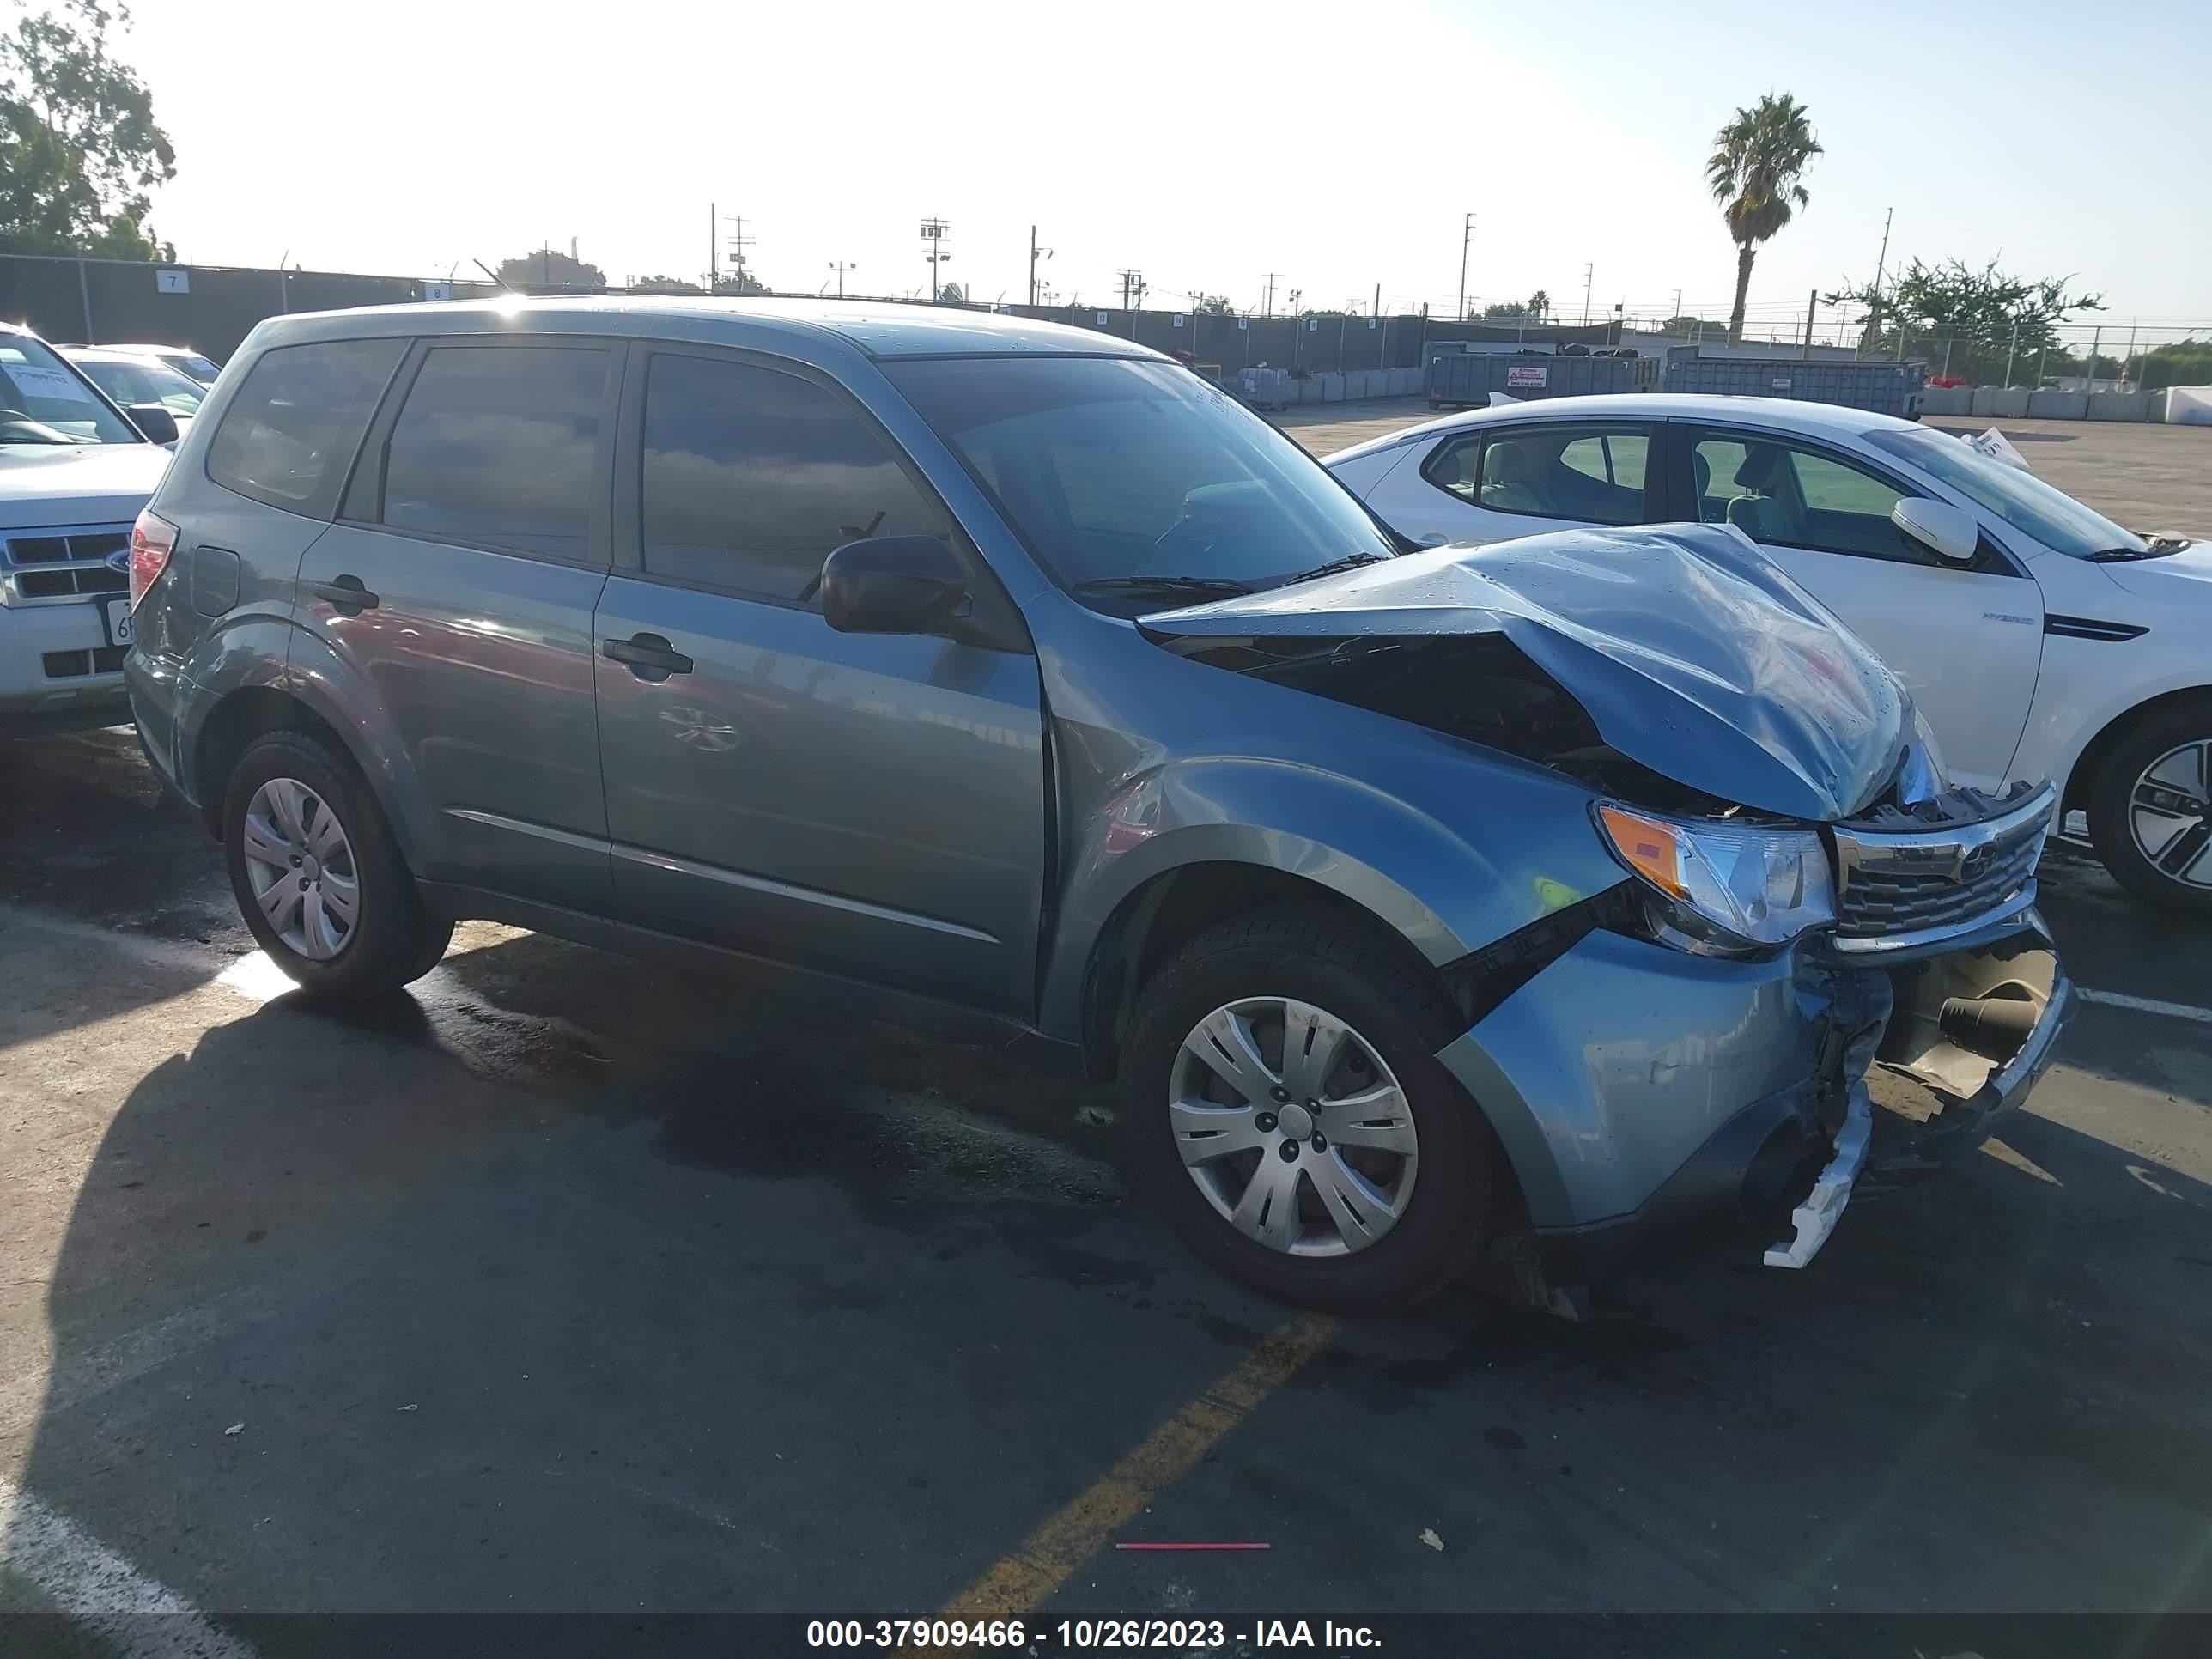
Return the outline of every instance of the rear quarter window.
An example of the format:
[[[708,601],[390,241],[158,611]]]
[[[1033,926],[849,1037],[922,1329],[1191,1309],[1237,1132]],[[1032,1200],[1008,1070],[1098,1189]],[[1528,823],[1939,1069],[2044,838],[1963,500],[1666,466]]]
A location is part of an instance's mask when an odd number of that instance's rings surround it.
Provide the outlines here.
[[[315,343],[270,349],[258,357],[223,412],[207,453],[206,472],[214,482],[243,496],[287,510],[327,518],[366,428],[409,343],[400,338]]]

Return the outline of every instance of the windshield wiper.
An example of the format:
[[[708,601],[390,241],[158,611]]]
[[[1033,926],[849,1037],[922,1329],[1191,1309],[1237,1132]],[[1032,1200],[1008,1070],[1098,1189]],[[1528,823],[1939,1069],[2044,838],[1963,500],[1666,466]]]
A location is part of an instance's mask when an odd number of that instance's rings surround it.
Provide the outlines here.
[[[1285,578],[1279,585],[1286,586],[1327,576],[1342,573],[1371,564],[1385,562],[1383,556],[1367,553],[1355,553]]]
[[[1244,596],[1255,591],[1251,585],[1229,578],[1164,574],[1101,578],[1073,584],[1073,591],[1079,592],[1178,591],[1228,596]]]

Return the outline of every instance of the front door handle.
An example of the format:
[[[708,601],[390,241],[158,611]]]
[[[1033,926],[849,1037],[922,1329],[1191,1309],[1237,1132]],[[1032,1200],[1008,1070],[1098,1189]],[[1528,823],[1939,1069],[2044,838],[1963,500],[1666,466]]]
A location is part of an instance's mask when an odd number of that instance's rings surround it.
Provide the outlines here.
[[[357,615],[363,611],[378,608],[380,603],[379,595],[367,588],[357,576],[344,573],[329,581],[309,581],[303,585],[310,593],[331,604],[341,615]]]
[[[602,643],[602,654],[611,660],[624,664],[638,679],[649,683],[663,683],[672,675],[690,673],[695,665],[692,659],[675,650],[667,638],[642,631],[626,640],[607,640]]]

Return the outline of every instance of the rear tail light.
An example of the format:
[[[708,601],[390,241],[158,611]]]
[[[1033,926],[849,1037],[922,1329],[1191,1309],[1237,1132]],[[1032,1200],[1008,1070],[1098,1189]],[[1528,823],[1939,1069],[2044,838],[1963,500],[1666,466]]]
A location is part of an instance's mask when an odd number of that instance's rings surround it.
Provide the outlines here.
[[[133,611],[166,568],[174,550],[178,535],[178,527],[148,510],[142,510],[132,527],[130,545],[130,575],[129,600]]]

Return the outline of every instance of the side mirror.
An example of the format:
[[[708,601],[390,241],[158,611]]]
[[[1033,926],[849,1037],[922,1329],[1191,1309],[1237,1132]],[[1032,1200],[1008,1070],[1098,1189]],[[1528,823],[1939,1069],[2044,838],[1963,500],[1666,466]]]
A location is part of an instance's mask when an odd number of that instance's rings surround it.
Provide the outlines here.
[[[178,440],[179,430],[173,412],[161,404],[131,404],[124,410],[132,422],[149,441],[158,444],[173,444]]]
[[[851,633],[927,634],[945,632],[973,612],[968,571],[944,540],[930,536],[886,536],[853,541],[834,550],[825,559],[819,582],[823,617],[834,629]]]
[[[1946,561],[1960,563],[1972,562],[1979,544],[1979,528],[1973,517],[1964,510],[1941,501],[1908,497],[1897,502],[1891,515],[1893,525],[1910,539],[1929,549]]]

